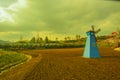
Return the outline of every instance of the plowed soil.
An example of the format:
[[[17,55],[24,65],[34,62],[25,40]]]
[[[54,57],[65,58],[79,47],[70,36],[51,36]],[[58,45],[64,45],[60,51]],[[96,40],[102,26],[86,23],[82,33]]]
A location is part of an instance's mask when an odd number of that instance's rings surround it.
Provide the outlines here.
[[[72,49],[55,49],[39,50],[35,50],[19,51],[30,55],[33,57],[29,62],[25,62],[25,63],[10,70],[0,75],[0,80],[120,80],[120,52],[114,51],[113,48],[100,48],[101,58],[99,59],[92,59],[84,58],[82,57],[84,49],[82,48],[76,48]]]

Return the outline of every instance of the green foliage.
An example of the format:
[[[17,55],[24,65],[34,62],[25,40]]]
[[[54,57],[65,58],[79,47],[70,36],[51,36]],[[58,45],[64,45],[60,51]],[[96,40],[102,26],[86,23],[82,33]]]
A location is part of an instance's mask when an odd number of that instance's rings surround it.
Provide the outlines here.
[[[46,35],[45,42],[48,43],[49,43],[49,40],[47,36]]]
[[[103,36],[97,36],[97,39],[100,40],[106,40],[106,36],[105,35]]]
[[[31,43],[35,43],[35,37],[33,37],[30,41]]]
[[[13,52],[4,51],[0,50],[0,72],[6,69],[11,67],[12,66],[16,65],[27,60],[28,59],[25,54],[24,54]]]

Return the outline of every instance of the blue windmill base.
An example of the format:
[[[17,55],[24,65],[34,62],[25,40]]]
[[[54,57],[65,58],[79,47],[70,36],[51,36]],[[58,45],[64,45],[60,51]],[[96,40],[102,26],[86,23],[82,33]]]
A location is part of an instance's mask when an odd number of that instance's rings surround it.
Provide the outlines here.
[[[88,35],[85,48],[84,52],[83,57],[88,58],[100,58],[100,54],[97,46],[96,41],[95,35],[93,31],[89,31],[88,33],[87,31],[87,37]]]

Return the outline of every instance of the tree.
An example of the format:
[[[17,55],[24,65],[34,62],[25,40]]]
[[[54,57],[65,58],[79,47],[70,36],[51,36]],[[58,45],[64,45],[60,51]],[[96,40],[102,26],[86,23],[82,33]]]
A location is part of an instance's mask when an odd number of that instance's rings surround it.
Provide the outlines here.
[[[67,39],[70,40],[71,40],[71,37],[68,36]]]
[[[44,42],[43,41],[43,40],[40,36],[39,40],[40,38],[40,43]]]
[[[76,40],[78,40],[78,35],[76,35]]]
[[[67,41],[67,37],[63,38],[66,40],[64,41]]]
[[[40,41],[39,33],[38,35],[37,33],[36,39],[36,43],[39,43]]]
[[[81,36],[80,35],[76,35],[76,40],[80,40]]]
[[[48,43],[49,43],[49,40],[47,36],[45,38],[45,42]]]
[[[56,36],[56,44],[58,42],[58,38]]]
[[[35,43],[35,37],[31,37],[33,38],[29,41],[32,43]]]
[[[78,40],[80,40],[81,36],[79,34],[78,36]]]

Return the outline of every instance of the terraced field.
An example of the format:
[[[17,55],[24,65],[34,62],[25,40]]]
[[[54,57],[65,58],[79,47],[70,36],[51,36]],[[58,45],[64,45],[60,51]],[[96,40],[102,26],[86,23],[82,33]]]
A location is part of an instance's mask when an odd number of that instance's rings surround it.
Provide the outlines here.
[[[120,52],[117,52],[115,51],[111,48],[100,48],[101,58],[99,59],[91,59],[83,58],[82,56],[83,52],[83,48],[76,48],[72,49],[53,49],[41,50],[37,50],[19,51],[27,54],[32,55],[33,58],[30,61],[23,64],[15,68],[10,70],[7,72],[0,75],[0,80],[120,80]]]

